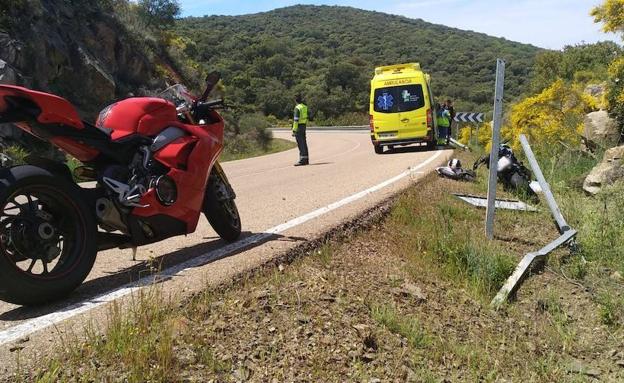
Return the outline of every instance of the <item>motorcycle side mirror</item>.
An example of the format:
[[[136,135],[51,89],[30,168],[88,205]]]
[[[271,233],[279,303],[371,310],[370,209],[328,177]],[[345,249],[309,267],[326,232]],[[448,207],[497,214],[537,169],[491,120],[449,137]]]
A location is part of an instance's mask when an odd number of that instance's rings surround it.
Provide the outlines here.
[[[214,88],[221,78],[221,74],[216,71],[212,71],[214,72],[211,72],[207,75],[205,80],[206,84],[206,88],[202,96],[199,100],[200,102],[204,102],[207,98],[210,93]]]

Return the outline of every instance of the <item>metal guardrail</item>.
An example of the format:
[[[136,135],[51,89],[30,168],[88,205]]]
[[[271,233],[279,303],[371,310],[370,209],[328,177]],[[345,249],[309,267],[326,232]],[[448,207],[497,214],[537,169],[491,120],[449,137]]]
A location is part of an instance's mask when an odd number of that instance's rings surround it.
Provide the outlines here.
[[[551,252],[574,239],[577,233],[574,229],[570,229],[554,241],[548,244],[538,251],[526,254],[517,266],[512,274],[505,283],[491,302],[492,307],[497,308],[508,299],[508,297],[516,291],[520,282],[522,281],[528,272],[531,265],[536,259],[541,259],[547,256]]]
[[[458,141],[452,138],[450,138],[450,142],[452,146],[453,145],[460,148],[464,150],[470,150],[470,148],[468,146],[464,145]]]
[[[568,225],[560,210],[549,186],[545,179],[528,141],[524,135],[520,135],[520,140],[530,165],[539,183],[560,233],[559,237],[539,250],[525,255],[512,274],[505,283],[491,302],[491,307],[497,308],[508,299],[511,294],[515,292],[521,282],[527,274],[531,266],[535,260],[542,259],[557,248],[566,244],[574,244],[575,238],[577,232]]]

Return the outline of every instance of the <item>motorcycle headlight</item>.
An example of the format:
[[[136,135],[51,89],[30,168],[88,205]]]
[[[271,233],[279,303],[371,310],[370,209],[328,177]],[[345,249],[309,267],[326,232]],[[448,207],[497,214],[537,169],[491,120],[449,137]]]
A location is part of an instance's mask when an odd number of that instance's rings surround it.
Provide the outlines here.
[[[166,175],[161,175],[163,176],[158,177],[155,183],[155,189],[157,197],[160,203],[166,206],[169,206],[175,203],[177,199],[177,187],[174,180],[170,177]]]

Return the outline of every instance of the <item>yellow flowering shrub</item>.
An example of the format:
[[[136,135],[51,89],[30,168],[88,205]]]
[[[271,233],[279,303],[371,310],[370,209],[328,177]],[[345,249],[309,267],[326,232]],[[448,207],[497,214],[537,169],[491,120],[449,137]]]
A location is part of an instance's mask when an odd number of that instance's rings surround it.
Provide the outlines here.
[[[568,85],[562,80],[557,80],[549,87],[537,95],[525,99],[512,106],[509,119],[502,132],[503,136],[511,139],[515,150],[519,148],[519,134],[525,134],[533,145],[549,151],[557,151],[561,146],[560,142],[570,146],[579,144],[582,131],[585,114],[597,108],[596,99],[584,93],[579,85]]]
[[[514,150],[520,150],[519,135],[525,134],[533,146],[541,150],[555,152],[565,148],[563,144],[571,146],[579,146],[585,114],[597,109],[597,100],[593,97],[584,93],[580,85],[570,85],[561,80],[557,80],[552,85],[536,95],[525,99],[512,105],[501,130],[501,141],[509,140]],[[489,151],[491,138],[491,124],[483,124],[479,130],[478,143]],[[466,144],[469,140],[470,132],[468,128],[464,128],[460,135],[460,141]]]
[[[467,125],[461,128],[458,139],[462,144],[467,145],[471,144],[470,139],[472,136],[472,143],[477,142],[479,146],[486,147],[488,150],[492,135],[492,131],[491,122],[479,124],[478,130],[474,125]]]

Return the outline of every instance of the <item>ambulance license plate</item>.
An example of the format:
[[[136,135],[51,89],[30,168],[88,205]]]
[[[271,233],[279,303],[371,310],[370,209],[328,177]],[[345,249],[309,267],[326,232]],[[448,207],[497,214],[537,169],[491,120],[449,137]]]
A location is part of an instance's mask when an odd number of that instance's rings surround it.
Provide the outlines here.
[[[397,133],[395,132],[389,132],[385,133],[380,133],[378,134],[379,138],[395,138],[397,137]]]

